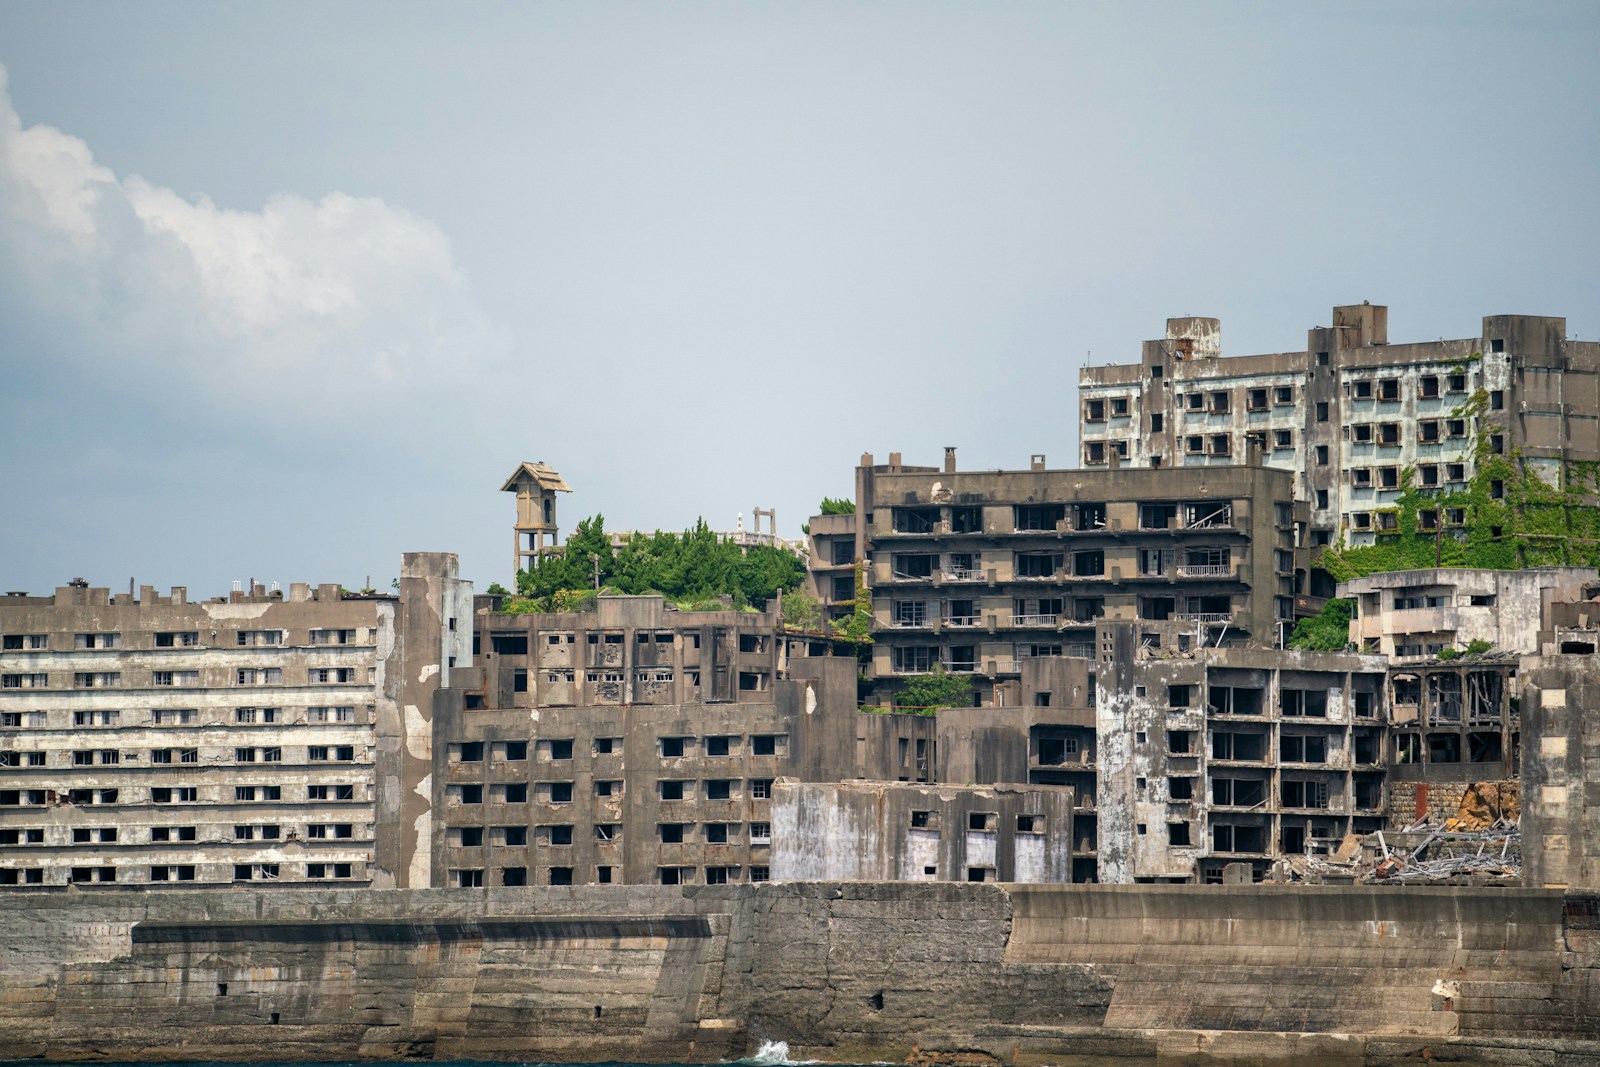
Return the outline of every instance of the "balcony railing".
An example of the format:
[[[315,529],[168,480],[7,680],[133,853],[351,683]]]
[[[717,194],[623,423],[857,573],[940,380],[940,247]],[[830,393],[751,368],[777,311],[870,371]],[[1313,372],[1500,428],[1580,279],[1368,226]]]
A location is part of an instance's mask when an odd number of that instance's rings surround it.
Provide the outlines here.
[[[944,623],[947,627],[957,628],[976,627],[982,625],[982,617],[978,615],[953,615],[945,618]]]
[[[1179,577],[1226,577],[1232,574],[1231,564],[1179,564],[1176,568],[1176,572]]]
[[[945,568],[942,572],[945,581],[956,582],[983,581],[982,572],[975,568]]]
[[[1053,627],[1057,625],[1057,614],[1018,614],[1013,616],[1013,625],[1021,627]]]
[[[1173,616],[1177,621],[1194,622],[1205,624],[1220,624],[1229,623],[1232,619],[1232,612],[1178,612]]]

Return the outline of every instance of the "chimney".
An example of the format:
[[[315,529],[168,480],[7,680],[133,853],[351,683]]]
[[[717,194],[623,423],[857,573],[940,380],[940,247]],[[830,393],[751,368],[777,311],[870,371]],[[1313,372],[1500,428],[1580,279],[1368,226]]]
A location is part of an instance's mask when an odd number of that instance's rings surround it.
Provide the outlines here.
[[[902,464],[902,454],[898,452],[891,452],[889,455],[888,466],[893,470],[898,470]]]
[[[1042,471],[1046,470],[1046,454],[1031,454],[1030,459],[1030,469],[1033,471]]]
[[[956,472],[956,446],[945,446],[944,473],[951,474]]]

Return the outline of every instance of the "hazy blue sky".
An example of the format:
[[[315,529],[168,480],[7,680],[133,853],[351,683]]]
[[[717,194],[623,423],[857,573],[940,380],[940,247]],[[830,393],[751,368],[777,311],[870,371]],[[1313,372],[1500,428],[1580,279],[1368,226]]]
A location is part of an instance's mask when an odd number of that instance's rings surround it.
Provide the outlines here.
[[[1336,302],[1387,303],[1392,340],[1476,336],[1485,313],[1562,314],[1577,337],[1600,337],[1600,3],[1165,4],[974,3],[38,4],[0,7],[0,576],[0,588],[45,591],[78,575],[100,584],[183,584],[211,596],[238,578],[389,583],[403,549],[458,550],[468,578],[508,581],[512,500],[497,487],[523,458],[551,462],[576,490],[561,501],[563,525],[600,510],[613,528],[732,527],[737,512],[773,505],[791,535],[823,495],[847,496],[862,451],[933,464],[954,444],[964,468],[1022,467],[1032,451],[1075,465],[1077,370],[1085,360],[1129,362],[1172,314],[1219,315],[1227,354],[1299,348]]]

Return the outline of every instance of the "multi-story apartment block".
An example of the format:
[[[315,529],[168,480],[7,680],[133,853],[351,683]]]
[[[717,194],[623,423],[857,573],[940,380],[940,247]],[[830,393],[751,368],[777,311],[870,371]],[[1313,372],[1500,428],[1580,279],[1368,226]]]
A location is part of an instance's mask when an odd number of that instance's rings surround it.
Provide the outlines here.
[[[764,880],[771,875],[773,789],[780,778],[827,782],[859,777],[930,782],[935,720],[919,716],[867,714],[857,711],[855,658],[810,657],[812,640],[783,636],[774,607],[765,612],[673,612],[659,596],[601,597],[591,612],[511,615],[486,611],[476,616],[477,667],[457,675],[457,688],[441,692],[435,713],[432,785],[434,884],[447,886],[614,883],[711,884]]]
[[[1332,326],[1311,329],[1305,351],[1223,357],[1217,318],[1169,318],[1166,338],[1145,342],[1139,364],[1084,368],[1080,373],[1080,433],[1083,464],[1095,468],[1118,458],[1135,467],[1206,467],[1233,464],[1251,438],[1260,443],[1269,465],[1296,472],[1296,495],[1310,504],[1312,545],[1367,544],[1397,521],[1393,510],[1409,468],[1418,488],[1463,489],[1476,472],[1479,443],[1491,453],[1516,454],[1524,466],[1552,485],[1563,485],[1566,460],[1600,460],[1600,343],[1568,340],[1564,317],[1486,316],[1477,338],[1390,345],[1387,336],[1387,308],[1365,304],[1333,308]],[[1444,529],[1465,525],[1462,509],[1435,516]]]
[[[1551,618],[1579,601],[1600,572],[1592,568],[1553,567],[1515,571],[1451,568],[1378,573],[1340,584],[1339,594],[1355,602],[1348,636],[1357,649],[1386,656],[1391,725],[1387,762],[1394,821],[1405,825],[1418,816],[1416,797],[1421,789],[1426,811],[1426,788],[1518,777],[1521,760],[1519,693],[1520,658],[1541,651],[1540,636]]]
[[[0,606],[0,884],[116,884],[393,882],[375,858],[377,723],[397,716],[399,597],[346,595],[337,585],[292,585],[287,597],[258,585],[204,603],[190,603],[182,587],[163,597],[147,586],[135,597],[76,582],[48,596],[9,595]]]
[[[868,454],[857,471],[857,514],[813,519],[813,584],[836,614],[854,577],[846,558],[865,560],[874,616],[873,674],[876,698],[887,701],[903,678],[939,669],[971,675],[978,703],[1006,703],[1028,659],[1094,655],[1095,623],[1104,619],[1187,624],[1174,638],[1179,652],[1204,645],[1279,645],[1298,613],[1314,609],[1306,596],[1305,507],[1294,502],[1293,474],[1249,461],[1196,473],[1180,469],[1052,470],[1036,455],[1029,470],[957,472],[949,449],[944,469],[902,466],[896,453],[885,466],[875,466]]]
[[[1381,829],[1384,824],[1385,659],[1377,656],[1224,648],[1185,658],[1158,658],[1140,649],[1136,627],[1112,623],[1105,628],[1097,705],[1099,877],[1105,882],[1164,881],[1220,883],[1229,864],[1244,864],[1259,881],[1278,860],[1335,850],[1346,835]]]
[[[1354,600],[1349,641],[1363,651],[1379,653],[1400,664],[1436,658],[1446,650],[1463,651],[1476,641],[1500,653],[1529,654],[1539,653],[1538,636],[1544,615],[1552,603],[1577,601],[1600,574],[1594,567],[1549,567],[1510,571],[1452,568],[1381,572],[1340,584],[1338,596]]]

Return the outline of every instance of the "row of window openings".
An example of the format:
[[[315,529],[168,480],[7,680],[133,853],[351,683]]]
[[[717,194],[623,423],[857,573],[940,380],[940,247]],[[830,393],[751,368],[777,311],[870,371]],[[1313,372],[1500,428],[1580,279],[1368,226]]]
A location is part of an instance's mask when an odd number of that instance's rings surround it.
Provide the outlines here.
[[[538,782],[532,786],[533,800],[546,804],[565,804],[574,802],[574,782]],[[490,803],[526,803],[531,792],[528,783],[500,783],[487,786]],[[447,786],[447,799],[460,805],[478,805],[484,802],[486,786],[479,784],[456,784]],[[729,800],[739,796],[740,779],[707,779],[702,783],[705,800]],[[664,780],[657,783],[658,796],[663,800],[687,800],[695,798],[695,780]],[[602,798],[621,797],[625,791],[623,780],[594,780],[594,796]],[[770,799],[774,780],[769,778],[744,780],[750,799]]]
[[[965,822],[967,831],[993,833],[999,832],[1000,813],[988,811],[973,811],[966,814]],[[943,820],[940,810],[911,810],[910,815],[910,828],[917,830],[939,831]],[[1045,816],[1031,813],[1015,815],[1015,832],[1025,834],[1044,834],[1046,827]]]
[[[79,728],[109,728],[123,725],[122,710],[108,709],[104,710],[73,710],[72,725]],[[356,721],[356,709],[351,706],[335,707],[319,706],[307,708],[305,722],[312,724],[335,723],[352,723]],[[234,709],[234,722],[240,724],[274,724],[286,722],[281,708],[249,707]],[[43,711],[0,713],[0,728],[48,729],[48,713]],[[199,709],[152,709],[148,723],[159,726],[195,725],[199,720]]]
[[[745,870],[738,866],[706,866],[701,874],[705,885],[728,884],[740,882]],[[480,868],[449,869],[449,885],[459,888],[480,888],[485,886],[485,871]],[[664,885],[693,884],[698,869],[692,867],[665,866],[657,869],[657,882]],[[559,886],[575,884],[575,868],[568,866],[552,866],[544,869],[545,884]],[[503,867],[498,869],[499,884],[508,887],[528,886],[528,867]],[[600,865],[595,868],[594,884],[612,884],[616,879],[616,866]],[[770,879],[769,866],[753,865],[748,868],[748,882],[764,882]]]
[[[769,688],[770,674],[764,671],[738,671],[738,686],[741,691],[763,691]],[[635,684],[671,683],[675,677],[671,668],[641,668],[634,671]],[[589,670],[585,672],[585,681],[591,685],[620,686],[625,679],[622,671]],[[544,668],[542,672],[545,685],[570,685],[575,683],[577,675],[574,668]],[[528,692],[529,670],[518,668],[512,670],[513,692]],[[697,669],[686,669],[683,674],[689,687],[701,686],[701,672]]]
[[[1356,530],[1395,531],[1399,529],[1398,514],[1391,511],[1373,512],[1357,511],[1346,515],[1345,524]],[[1417,528],[1422,531],[1440,530],[1440,511],[1436,509],[1424,509],[1417,512]],[[1462,508],[1444,508],[1444,527],[1461,527],[1466,525],[1466,510]],[[1487,531],[1491,537],[1500,537],[1503,531],[1501,526],[1490,526]]]
[[[1374,399],[1384,402],[1391,402],[1401,400],[1401,378],[1388,377],[1373,379],[1355,379],[1344,382],[1344,391],[1347,396],[1355,400]],[[1445,394],[1459,394],[1467,392],[1468,380],[1466,373],[1453,373],[1446,375],[1424,375],[1417,378],[1417,396],[1425,400],[1441,396],[1441,385]],[[1503,407],[1503,394],[1497,390],[1491,394],[1492,404],[1495,408]]]
[[[101,650],[124,648],[123,635],[119,632],[75,633],[73,647],[77,650]],[[286,644],[287,631],[279,630],[237,631],[237,645],[243,647],[261,647]],[[309,631],[309,644],[314,645],[348,645],[357,643],[359,631],[355,629],[314,629]],[[48,634],[5,634],[0,639],[0,651],[48,649]],[[152,648],[197,647],[199,643],[199,631],[174,631],[153,633]],[[369,640],[376,640],[376,628],[369,630]]]
[[[1260,688],[1214,685],[1207,691],[1207,708],[1211,715],[1261,716],[1265,714],[1266,692]],[[1281,688],[1278,695],[1278,712],[1285,717],[1326,718],[1328,713],[1328,690]],[[1350,695],[1354,715],[1359,718],[1375,717],[1378,706],[1377,693],[1359,688]],[[1171,707],[1189,707],[1193,686],[1169,686],[1169,702]]]
[[[1104,598],[1031,597],[1014,599],[1011,623],[1015,625],[1056,625],[1059,620],[1090,623],[1104,614]],[[941,618],[943,625],[954,627],[975,627],[982,623],[977,600],[959,599],[945,602],[896,600],[892,602],[891,617],[894,625],[900,627],[925,627],[931,618]]]
[[[120,868],[112,866],[74,867],[69,869],[68,882],[72,884],[112,883],[119,881]],[[154,883],[195,881],[197,872],[195,864],[153,865],[148,868],[148,880]],[[354,867],[350,862],[306,863],[305,877],[312,880],[353,878]],[[280,864],[233,864],[233,881],[279,880],[281,868]],[[23,869],[0,869],[0,885],[44,884],[44,871],[38,868]],[[225,982],[218,987],[225,990]]]
[[[1463,760],[1462,734],[1458,732],[1430,733],[1425,735],[1409,732],[1397,733],[1394,737],[1394,762],[1400,765],[1416,765],[1425,762],[1429,765],[1471,763],[1501,763],[1505,757],[1505,745],[1503,732],[1495,730],[1466,733],[1466,760]],[[1518,736],[1513,733],[1511,742],[1513,755],[1516,755]]]
[[[457,847],[481,847],[487,838],[491,845],[513,847],[526,846],[530,841],[529,826],[495,826],[491,827],[457,827],[448,831],[447,844]],[[554,847],[572,846],[576,828],[571,824],[547,824],[532,827],[532,839],[535,844]],[[702,837],[706,844],[725,844],[738,842],[746,824],[714,822],[699,824]],[[656,836],[660,842],[672,844],[694,842],[696,823],[658,823]],[[623,829],[621,824],[611,823],[592,824],[593,839],[603,844],[622,841]],[[748,840],[751,845],[771,844],[771,824],[767,822],[750,822],[748,826]]]
[[[135,803],[136,799],[124,801],[122,793],[134,791],[115,788],[74,788],[67,790],[44,789],[0,790],[0,806],[51,806],[65,803],[80,806],[114,805],[126,802]],[[201,802],[198,788],[186,786],[150,787],[148,800],[152,804],[181,804]],[[274,802],[283,800],[283,787],[278,785],[244,785],[233,787],[233,802]],[[350,784],[307,785],[307,802],[356,800],[357,786]],[[220,799],[212,803],[223,803]]]
[[[291,827],[285,839],[282,826],[275,824],[239,824],[232,827],[232,841],[251,841],[296,840],[300,834]],[[314,823],[304,825],[304,837],[309,840],[349,840],[354,838],[355,825],[347,823]],[[160,826],[149,828],[149,843],[198,842],[198,828],[194,826]],[[72,833],[73,844],[113,844],[119,841],[119,827],[75,827]],[[0,846],[44,844],[44,828],[0,828]]]
[[[501,631],[490,634],[493,654],[505,656],[524,656],[529,654],[529,634],[518,631]],[[669,646],[674,643],[675,631],[635,631],[635,643],[641,646],[648,645]],[[765,652],[768,647],[768,638],[764,635],[749,633],[739,633],[739,648],[740,652]],[[622,645],[626,638],[623,632],[588,632],[587,644],[592,647]],[[575,644],[575,632],[544,632],[544,643],[548,648]],[[686,649],[700,648],[700,632],[689,631],[683,634]],[[473,651],[478,652],[479,639],[475,634]]]
[[[235,671],[235,684],[239,686],[258,686],[279,685],[283,683],[283,668],[242,668]],[[361,681],[360,668],[308,668],[307,677],[308,684],[346,684]],[[107,672],[73,672],[73,688],[119,688],[123,686],[122,671]],[[152,671],[152,685],[156,687],[200,687],[200,671]],[[0,688],[49,688],[49,672],[30,672],[0,675]],[[370,680],[376,669],[368,667],[365,677]]]
[[[706,757],[729,757],[737,754],[746,739],[740,735],[710,735],[703,738],[687,736],[657,738],[658,754],[663,758],[677,758],[692,755],[697,744],[702,746]],[[486,753],[496,761],[518,762],[527,760],[529,743],[525,741],[463,742],[449,744],[448,751],[450,761],[466,763],[483,761]],[[788,738],[787,734],[755,734],[748,738],[750,754],[754,756],[778,756],[787,754]],[[574,743],[572,739],[538,740],[536,751],[540,761],[564,761],[574,758]],[[600,737],[592,740],[592,750],[595,755],[617,754],[622,751],[623,739],[619,737]]]
[[[138,762],[140,752],[109,749],[73,750],[70,754],[70,766],[104,766]],[[264,747],[236,747],[233,751],[233,762],[241,764],[283,762],[283,749],[278,746]],[[162,748],[148,750],[150,764],[199,764],[199,748]],[[354,762],[355,746],[307,746],[307,762]],[[42,767],[47,765],[45,751],[0,751],[0,767]],[[226,762],[220,755],[213,760]]]
[[[1065,522],[1075,531],[1085,532],[1103,529],[1107,526],[1107,505],[1101,501],[1070,504],[1014,505],[1013,523],[1015,532],[1054,532]],[[1232,506],[1230,502],[1198,501],[1179,503],[1139,503],[1140,528],[1150,530],[1211,528],[1232,528]],[[894,577],[911,578],[930,578],[936,571],[951,579],[975,579],[980,577],[977,567],[978,553],[947,553],[941,569],[941,555],[933,553],[900,553],[893,556]],[[1292,504],[1277,501],[1275,515],[1277,525],[1289,525],[1293,520]],[[896,509],[896,513],[922,511],[935,512],[939,509]],[[916,532],[932,532],[931,526]],[[850,583],[849,577],[835,580]]]

